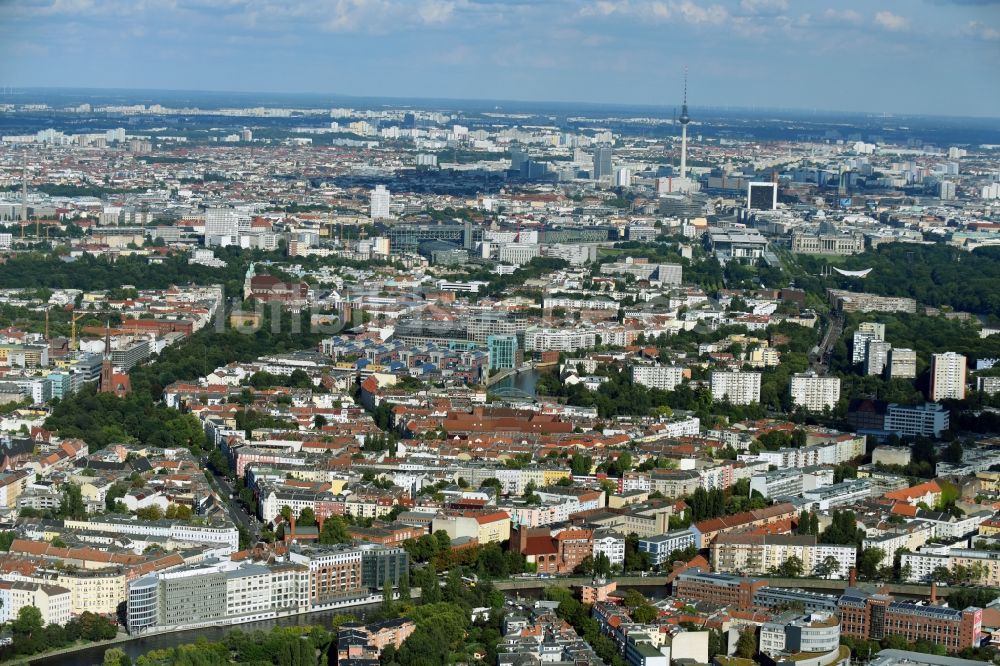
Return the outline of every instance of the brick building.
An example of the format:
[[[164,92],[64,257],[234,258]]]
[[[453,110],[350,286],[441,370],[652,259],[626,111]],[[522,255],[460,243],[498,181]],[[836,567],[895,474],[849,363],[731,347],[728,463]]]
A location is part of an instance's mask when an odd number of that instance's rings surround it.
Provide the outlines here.
[[[510,542],[512,550],[525,556],[527,562],[535,564],[539,573],[557,574],[570,573],[587,557],[593,555],[593,529],[564,529],[553,535],[550,529],[546,527],[533,528],[522,526],[513,531]]]
[[[757,591],[767,585],[767,580],[743,577],[726,574],[709,573],[700,569],[691,569],[678,575],[673,584],[673,595],[682,599],[711,602],[716,604],[732,606],[741,609],[750,609],[754,608],[753,597]]]
[[[941,645],[951,652],[958,652],[966,648],[979,645],[982,627],[982,608],[970,607],[963,610],[941,606],[918,604],[912,602],[896,601],[888,594],[872,594],[850,587],[841,598],[838,605],[842,625],[841,630],[844,636],[876,641],[890,635],[901,636],[912,642],[924,640]]]

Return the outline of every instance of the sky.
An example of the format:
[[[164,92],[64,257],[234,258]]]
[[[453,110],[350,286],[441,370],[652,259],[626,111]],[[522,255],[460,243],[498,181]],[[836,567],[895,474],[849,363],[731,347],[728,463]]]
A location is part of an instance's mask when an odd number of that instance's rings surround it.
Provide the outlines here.
[[[1000,117],[1000,0],[472,0],[0,0],[0,86],[118,88],[227,91],[313,92],[360,96],[415,97],[648,104],[671,108],[680,104],[684,67],[688,67],[690,107],[754,107]]]

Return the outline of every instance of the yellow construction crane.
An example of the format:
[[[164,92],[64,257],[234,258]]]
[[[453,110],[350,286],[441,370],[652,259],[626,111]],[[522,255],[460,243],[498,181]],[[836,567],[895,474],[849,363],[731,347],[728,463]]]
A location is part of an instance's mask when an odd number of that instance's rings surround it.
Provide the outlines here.
[[[78,343],[76,333],[76,324],[81,319],[92,313],[85,311],[77,313],[77,312],[72,313],[71,318],[71,332],[70,349],[74,350],[78,350]]]
[[[78,350],[79,346],[79,342],[77,338],[77,322],[88,316],[107,315],[118,315],[122,313],[115,311],[93,310],[82,310],[80,311],[71,311],[71,327],[70,350]]]

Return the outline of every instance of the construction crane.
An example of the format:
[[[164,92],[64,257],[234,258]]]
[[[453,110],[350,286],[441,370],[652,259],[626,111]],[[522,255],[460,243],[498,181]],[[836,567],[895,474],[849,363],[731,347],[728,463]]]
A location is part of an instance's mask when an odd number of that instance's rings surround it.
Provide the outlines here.
[[[71,328],[70,349],[76,351],[79,349],[77,334],[77,322],[85,317],[89,316],[105,314],[113,314],[105,311],[85,310],[71,313]]]

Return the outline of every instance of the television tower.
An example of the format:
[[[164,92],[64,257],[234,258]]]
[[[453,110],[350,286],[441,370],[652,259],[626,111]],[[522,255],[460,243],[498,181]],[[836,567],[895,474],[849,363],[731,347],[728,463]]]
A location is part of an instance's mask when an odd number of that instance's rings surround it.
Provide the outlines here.
[[[681,160],[680,165],[680,179],[684,179],[686,175],[687,131],[687,126],[690,121],[687,104],[687,67],[685,67],[684,76],[684,90],[683,103],[680,117],[678,119],[681,125],[682,132]]]
[[[28,183],[27,162],[27,150],[24,151],[22,158],[22,195],[20,215],[21,221],[22,231],[28,220],[28,213],[27,200],[28,194],[27,187]]]

